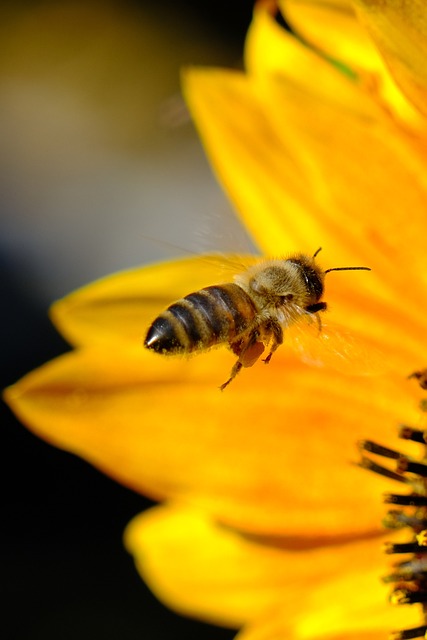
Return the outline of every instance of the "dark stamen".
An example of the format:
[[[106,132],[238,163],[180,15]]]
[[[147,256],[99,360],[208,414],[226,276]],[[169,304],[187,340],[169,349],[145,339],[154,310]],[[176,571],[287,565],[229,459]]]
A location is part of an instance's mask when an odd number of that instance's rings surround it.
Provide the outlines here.
[[[386,554],[416,553],[419,554],[423,553],[427,553],[427,547],[421,546],[416,542],[402,543],[398,543],[384,542],[383,549]]]
[[[398,631],[394,631],[390,636],[390,640],[411,640],[415,638],[422,637],[427,633],[427,626],[424,625],[419,627],[415,628]]]
[[[426,432],[414,429],[407,425],[401,425],[398,433],[398,437],[403,439],[410,440],[423,444],[426,444]]]
[[[392,459],[399,459],[402,455],[402,454],[394,450],[387,448],[372,441],[368,440],[363,440],[358,443],[359,448],[372,453],[376,455]]]
[[[427,602],[427,591],[417,590],[412,591],[405,589],[398,589],[391,594],[390,599],[393,604],[409,604],[422,603]]]
[[[427,496],[423,496],[415,494],[403,495],[387,493],[384,496],[384,502],[388,504],[396,504],[404,506],[427,506]]]
[[[407,483],[407,480],[404,476],[378,464],[366,457],[362,457],[358,465],[363,468],[393,480],[403,483]]]
[[[427,477],[427,465],[425,464],[410,461],[408,458],[402,456],[398,461],[397,464],[396,470],[401,473],[409,472],[410,473],[416,474],[422,477]]]
[[[383,525],[390,529],[410,528],[410,534],[405,542],[387,542],[382,546],[385,554],[394,555],[398,561],[393,561],[389,575],[382,578],[384,583],[393,584],[394,588],[390,596],[391,603],[395,605],[418,605],[424,624],[420,627],[395,631],[390,634],[390,640],[411,640],[417,638],[427,639],[427,448],[427,430],[417,429],[405,424],[400,424],[398,437],[424,445],[424,451],[420,456],[414,457],[369,440],[362,440],[358,445],[361,458],[359,465],[385,477],[406,482],[412,493],[404,495],[389,493],[384,494],[384,502],[399,507],[389,510],[384,519]],[[427,390],[427,368],[410,374],[409,378],[415,378],[423,389]],[[424,398],[422,410],[427,411],[427,398]],[[392,467],[396,465],[394,470],[373,461],[373,459]]]

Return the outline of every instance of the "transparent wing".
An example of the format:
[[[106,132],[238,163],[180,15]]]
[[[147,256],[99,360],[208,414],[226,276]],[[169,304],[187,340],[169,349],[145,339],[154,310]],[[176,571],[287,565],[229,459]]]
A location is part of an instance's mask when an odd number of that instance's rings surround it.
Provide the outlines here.
[[[308,364],[321,367],[328,366],[344,373],[367,375],[379,374],[385,371],[384,355],[373,345],[368,343],[365,339],[342,326],[320,316],[320,323],[316,315],[304,314],[291,326],[285,332],[285,344],[296,353],[302,360]]]

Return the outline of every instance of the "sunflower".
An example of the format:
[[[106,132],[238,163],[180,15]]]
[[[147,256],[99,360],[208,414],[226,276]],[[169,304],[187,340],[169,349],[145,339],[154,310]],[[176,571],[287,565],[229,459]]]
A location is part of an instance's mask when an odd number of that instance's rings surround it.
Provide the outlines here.
[[[162,600],[179,612],[239,629],[243,640],[274,640],[284,638],[384,638],[390,629],[417,628],[423,621],[417,608],[390,607],[380,576],[386,571],[381,555],[381,496],[397,473],[368,474],[352,464],[354,442],[368,436],[384,444],[383,451],[394,451],[393,427],[400,419],[422,429],[423,416],[418,407],[419,391],[405,376],[426,364],[422,350],[427,328],[422,306],[427,287],[424,240],[427,229],[427,169],[426,87],[427,9],[422,1],[362,0],[354,3],[359,19],[348,1],[286,1],[280,7],[293,33],[279,25],[275,2],[257,4],[245,47],[245,72],[216,69],[188,69],[183,76],[184,92],[214,170],[262,254],[278,256],[297,251],[312,253],[320,244],[330,265],[369,265],[373,273],[329,276],[326,287],[332,321],[358,346],[360,358],[350,348],[341,361],[334,346],[321,368],[304,361],[298,349],[280,347],[269,366],[255,365],[222,394],[216,389],[229,370],[232,356],[221,348],[187,359],[164,358],[141,348],[144,332],[157,314],[173,300],[218,281],[218,258],[191,257],[120,273],[81,289],[53,305],[52,320],[75,349],[26,376],[6,392],[6,399],[19,418],[39,436],[84,458],[120,482],[163,503],[134,519],[125,532],[125,542],[145,580]],[[373,375],[365,375],[370,353],[380,365]]]

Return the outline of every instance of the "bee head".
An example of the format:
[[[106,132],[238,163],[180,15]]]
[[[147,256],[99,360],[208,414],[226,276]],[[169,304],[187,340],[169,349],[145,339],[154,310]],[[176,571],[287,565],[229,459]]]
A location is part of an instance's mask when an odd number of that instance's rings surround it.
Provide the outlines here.
[[[315,259],[320,250],[319,248],[313,256],[302,254],[295,254],[285,259],[276,259],[258,263],[235,279],[237,283],[245,288],[256,304],[258,309],[288,307],[294,306],[312,313],[326,309],[326,303],[321,301],[324,291],[324,276],[331,271],[346,270],[370,270],[366,267],[337,267],[324,270],[316,263]]]
[[[288,261],[297,267],[301,279],[304,283],[309,300],[305,307],[308,311],[326,310],[326,303],[321,303],[320,300],[324,291],[324,279],[326,274],[332,271],[345,271],[364,270],[370,271],[370,268],[362,266],[338,267],[330,268],[323,271],[315,262],[315,258],[321,250],[320,246],[312,257],[301,254],[289,258]]]
[[[289,258],[286,262],[293,266],[297,273],[301,292],[304,292],[305,304],[301,305],[305,307],[315,304],[320,300],[324,292],[324,273],[320,267],[314,263],[314,258],[301,254]]]

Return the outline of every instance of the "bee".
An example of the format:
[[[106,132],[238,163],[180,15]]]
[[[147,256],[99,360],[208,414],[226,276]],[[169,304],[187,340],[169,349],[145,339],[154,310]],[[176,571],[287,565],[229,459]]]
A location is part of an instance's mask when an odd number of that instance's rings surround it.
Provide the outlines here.
[[[269,350],[263,362],[268,364],[277,348],[283,343],[284,330],[305,317],[315,317],[321,331],[321,319],[319,313],[327,310],[327,303],[322,300],[325,275],[332,271],[355,270],[371,270],[367,267],[337,267],[324,270],[315,261],[321,247],[311,256],[299,253],[284,259],[270,259],[260,261],[234,277],[234,282],[210,286],[188,295],[171,305],[156,318],[148,330],[144,344],[146,348],[164,355],[187,354],[208,349],[217,345],[226,344],[237,357],[229,377],[219,388],[223,391],[243,368],[253,366],[268,346]]]

